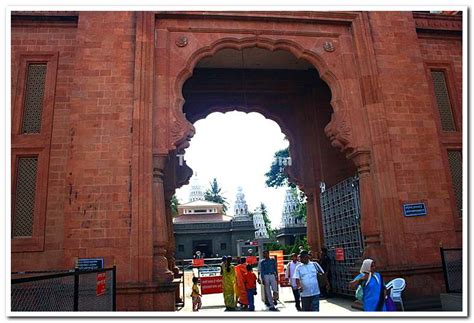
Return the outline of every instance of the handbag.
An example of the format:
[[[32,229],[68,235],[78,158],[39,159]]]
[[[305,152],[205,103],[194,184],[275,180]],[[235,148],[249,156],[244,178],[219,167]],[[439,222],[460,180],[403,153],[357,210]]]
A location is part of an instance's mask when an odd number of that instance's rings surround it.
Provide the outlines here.
[[[396,305],[391,297],[388,295],[385,299],[386,312],[387,311],[397,311],[397,309]]]
[[[328,285],[328,280],[327,273],[325,273],[317,262],[313,262],[314,265],[317,271],[317,277],[318,285],[324,287]]]

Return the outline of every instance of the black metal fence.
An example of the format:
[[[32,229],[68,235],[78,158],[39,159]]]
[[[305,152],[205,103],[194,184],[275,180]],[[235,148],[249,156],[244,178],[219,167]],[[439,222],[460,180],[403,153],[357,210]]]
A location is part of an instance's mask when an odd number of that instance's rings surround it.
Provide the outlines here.
[[[45,275],[17,278],[11,279],[11,311],[116,311],[116,267],[86,271],[72,270],[74,271],[66,272]]]
[[[462,248],[454,248],[446,249],[440,246],[440,251],[443,269],[445,281],[446,290],[449,294],[454,292],[461,293],[463,288],[463,277],[462,273],[463,267]]]

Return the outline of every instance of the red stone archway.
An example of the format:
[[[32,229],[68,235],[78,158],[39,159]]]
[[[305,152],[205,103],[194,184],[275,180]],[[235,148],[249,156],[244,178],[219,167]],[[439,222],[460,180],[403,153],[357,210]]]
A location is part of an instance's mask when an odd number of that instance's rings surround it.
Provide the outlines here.
[[[180,88],[192,74],[192,70],[199,60],[224,48],[242,49],[248,47],[258,47],[270,50],[287,50],[295,56],[306,59],[318,70],[322,78],[330,87],[332,94],[331,104],[334,110],[330,121],[326,128],[326,133],[332,144],[352,160],[358,169],[360,178],[362,212],[366,215],[361,223],[366,243],[366,251],[382,260],[384,255],[381,239],[380,220],[376,217],[379,198],[376,194],[374,176],[371,170],[371,139],[365,109],[366,104],[374,104],[373,86],[375,82],[372,78],[373,69],[364,62],[356,64],[357,57],[368,53],[366,31],[361,23],[364,16],[356,13],[331,14],[309,19],[319,23],[309,24],[305,20],[301,26],[296,19],[275,15],[268,19],[245,19],[246,13],[236,14],[244,19],[238,23],[231,19],[215,21],[208,27],[206,19],[212,19],[212,12],[205,20],[190,13],[183,20],[179,13],[142,13],[138,20],[137,51],[136,92],[141,94],[136,103],[137,124],[138,134],[133,133],[137,143],[135,158],[138,164],[152,169],[149,177],[137,170],[134,176],[142,176],[135,189],[149,192],[141,197],[149,196],[152,203],[148,206],[152,213],[153,235],[152,279],[164,287],[172,281],[172,275],[168,268],[167,258],[172,257],[173,243],[170,239],[170,220],[165,207],[165,187],[171,188],[178,183],[186,183],[187,179],[183,174],[166,175],[165,171],[169,166],[170,158],[187,147],[189,140],[194,133],[194,129],[181,112],[184,101]],[[317,211],[319,188],[314,183],[305,186],[312,192],[307,193],[309,203],[308,212],[314,215]],[[291,31],[276,30],[275,24],[294,24]],[[166,183],[166,177],[174,178],[175,184]],[[320,233],[321,229],[314,225],[310,225],[314,231]],[[151,162],[142,163],[151,155]],[[252,24],[260,25],[260,29],[255,29]],[[143,116],[151,113],[151,119]],[[316,32],[310,28],[322,29]],[[147,125],[147,120],[151,120],[151,124]],[[136,208],[142,207],[136,202]]]

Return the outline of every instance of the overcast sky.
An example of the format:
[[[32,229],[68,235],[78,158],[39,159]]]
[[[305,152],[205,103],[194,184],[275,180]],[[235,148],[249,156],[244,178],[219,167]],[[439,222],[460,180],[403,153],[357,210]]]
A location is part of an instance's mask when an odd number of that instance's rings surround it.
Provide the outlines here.
[[[184,159],[197,175],[204,189],[209,188],[209,183],[215,177],[230,205],[227,214],[233,215],[233,208],[238,186],[242,186],[249,209],[253,211],[261,202],[267,204],[272,227],[278,227],[280,223],[283,204],[286,188],[266,188],[264,174],[270,169],[275,151],[288,147],[288,143],[280,128],[274,121],[264,118],[260,113],[246,113],[234,111],[223,114],[219,112],[210,114],[207,118],[199,120],[194,124],[196,131],[190,146],[186,151]],[[176,191],[180,203],[188,202],[190,184]]]

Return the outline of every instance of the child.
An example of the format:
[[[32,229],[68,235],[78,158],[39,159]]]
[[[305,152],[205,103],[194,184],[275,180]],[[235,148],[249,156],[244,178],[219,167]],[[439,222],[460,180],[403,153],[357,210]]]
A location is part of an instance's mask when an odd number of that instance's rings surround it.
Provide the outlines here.
[[[202,306],[200,290],[198,284],[198,279],[197,277],[193,277],[192,280],[193,284],[192,289],[192,295],[191,293],[192,301],[192,305],[193,311],[198,311],[201,307]]]
[[[257,276],[253,273],[252,266],[249,264],[246,266],[247,272],[244,276],[243,281],[244,279],[244,285],[246,289],[247,293],[248,303],[248,309],[249,311],[253,311],[255,310],[254,301],[254,295],[257,295],[256,286]]]

